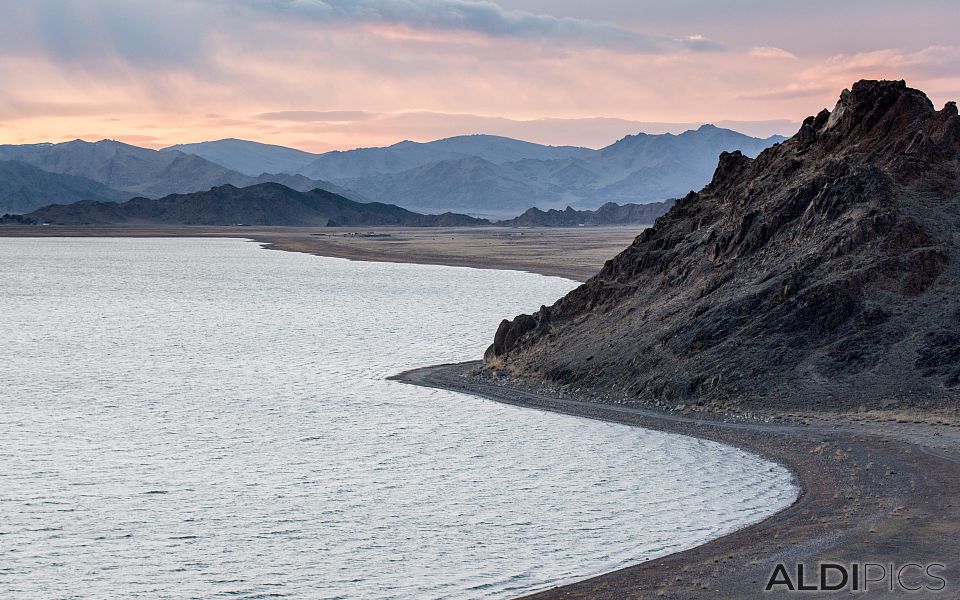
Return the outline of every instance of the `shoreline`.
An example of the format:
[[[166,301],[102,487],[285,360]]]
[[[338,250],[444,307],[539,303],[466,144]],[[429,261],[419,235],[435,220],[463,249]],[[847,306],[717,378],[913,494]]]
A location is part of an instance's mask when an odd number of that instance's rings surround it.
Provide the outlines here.
[[[0,228],[0,237],[195,237],[228,238],[251,240],[266,249],[295,252],[361,261],[424,264],[518,271],[561,277],[583,282],[598,272],[605,262],[630,244],[647,225],[568,228],[509,228],[505,227],[407,228],[393,227],[341,228],[263,227],[251,226],[218,227],[204,226],[29,226],[5,225]]]
[[[707,598],[796,597],[796,592],[763,591],[778,563],[785,564],[794,576],[797,563],[802,563],[809,574],[820,562],[946,565],[937,571],[948,581],[946,588],[930,597],[955,598],[960,587],[960,534],[960,494],[960,434],[955,426],[875,421],[856,422],[839,415],[822,417],[809,424],[788,420],[733,420],[668,413],[657,410],[595,403],[569,395],[562,398],[472,376],[480,361],[412,369],[390,378],[405,383],[468,394],[512,405],[596,419],[691,436],[735,446],[787,467],[801,490],[795,503],[759,522],[687,550],[523,597],[531,599]],[[876,584],[869,592],[833,592],[829,597],[899,597]]]

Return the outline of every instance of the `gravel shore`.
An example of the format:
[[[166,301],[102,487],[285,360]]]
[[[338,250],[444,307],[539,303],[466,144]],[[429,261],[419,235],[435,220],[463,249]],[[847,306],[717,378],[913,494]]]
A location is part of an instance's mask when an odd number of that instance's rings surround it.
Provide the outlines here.
[[[954,420],[940,415],[907,418],[903,415],[767,415],[751,417],[716,415],[682,409],[665,410],[598,403],[569,392],[561,394],[518,385],[509,379],[479,375],[480,362],[429,367],[402,373],[394,378],[407,383],[471,394],[504,403],[690,435],[740,447],[790,467],[802,492],[796,504],[757,524],[692,549],[530,596],[537,599],[716,598],[738,599],[760,597],[894,598],[899,597],[956,598],[960,590],[960,430]],[[778,564],[786,565],[795,584],[797,564],[804,565],[807,585],[816,580],[820,563],[847,565],[873,563],[897,571],[907,564],[944,565],[931,571],[947,582],[943,589],[907,592],[905,587],[944,585],[911,566],[890,580],[853,591],[850,585],[836,592],[789,592],[783,585],[770,592],[764,591]],[[870,578],[880,577],[879,567],[870,567]]]

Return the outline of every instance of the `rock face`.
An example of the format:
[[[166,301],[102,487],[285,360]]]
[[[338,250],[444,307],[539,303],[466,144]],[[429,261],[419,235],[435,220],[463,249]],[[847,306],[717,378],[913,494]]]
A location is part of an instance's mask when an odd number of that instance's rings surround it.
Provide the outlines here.
[[[92,225],[204,225],[317,226],[321,227],[334,226],[461,226],[484,225],[490,222],[459,214],[426,215],[415,213],[393,205],[374,203],[359,203],[321,189],[303,193],[276,183],[264,183],[244,188],[225,185],[203,192],[171,195],[161,199],[135,198],[124,203],[86,201],[65,205],[52,205],[22,216],[12,217],[0,221],[15,224]]]
[[[954,102],[937,111],[925,95],[900,81],[861,81],[843,93],[835,108],[806,119],[796,136],[750,159],[736,152],[722,154],[712,181],[699,192],[689,194],[588,281],[552,306],[502,323],[486,356],[487,367],[505,369],[531,381],[545,380],[595,390],[615,401],[690,403],[756,408],[796,407],[820,410],[903,405],[939,406],[960,400],[960,119]]]

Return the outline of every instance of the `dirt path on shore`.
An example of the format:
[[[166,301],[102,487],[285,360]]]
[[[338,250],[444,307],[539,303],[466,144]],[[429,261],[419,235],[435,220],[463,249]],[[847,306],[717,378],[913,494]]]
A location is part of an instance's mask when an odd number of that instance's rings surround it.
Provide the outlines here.
[[[955,425],[888,421],[855,421],[845,417],[820,417],[803,424],[791,419],[750,420],[709,418],[589,402],[572,397],[559,398],[473,377],[479,362],[421,368],[398,375],[395,379],[412,384],[460,392],[510,404],[690,435],[736,446],[790,467],[802,491],[797,503],[768,519],[693,549],[529,596],[536,599],[773,598],[959,598],[960,592],[960,432]],[[764,591],[778,564],[784,564],[797,584],[797,564],[804,564],[807,585],[816,582],[819,563],[838,563],[852,570],[852,564],[874,563],[894,572],[911,563],[922,565],[942,564],[931,571],[946,581],[944,589],[907,592],[906,587],[942,585],[918,568],[908,567],[900,575],[855,591],[849,585],[839,591],[788,591],[786,586]],[[871,578],[880,577],[879,566],[870,570]]]

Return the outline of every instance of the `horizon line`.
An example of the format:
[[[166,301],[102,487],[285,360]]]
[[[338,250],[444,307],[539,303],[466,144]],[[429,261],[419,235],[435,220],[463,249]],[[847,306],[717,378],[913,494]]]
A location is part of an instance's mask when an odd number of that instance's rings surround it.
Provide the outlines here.
[[[186,146],[231,141],[251,143],[293,150],[319,156],[331,152],[347,152],[356,150],[389,148],[402,143],[426,144],[459,138],[476,137],[487,137],[504,139],[555,148],[571,147],[592,150],[600,150],[628,138],[642,135],[655,136],[677,136],[698,131],[705,127],[712,127],[746,136],[755,139],[763,140],[779,137],[789,139],[793,134],[774,133],[766,136],[752,135],[729,126],[723,126],[715,124],[726,122],[722,120],[714,122],[650,122],[645,124],[673,129],[672,131],[638,131],[634,133],[628,133],[603,146],[591,146],[575,144],[552,144],[542,143],[519,137],[479,132],[461,134],[420,140],[404,138],[386,145],[359,146],[338,148],[316,152],[292,145],[280,144],[256,139],[228,136],[222,138],[180,142],[169,144],[136,143],[124,140],[124,136],[109,136],[98,139],[82,136],[60,141],[10,142],[0,142],[0,146],[27,146],[58,145],[79,142],[90,144],[113,142],[144,149],[158,151],[175,150],[177,146]],[[608,119],[623,120],[615,117],[593,117],[593,119]],[[795,126],[799,127],[802,121],[797,121]],[[793,125],[792,121],[782,120]],[[135,138],[138,134],[128,136]]]

